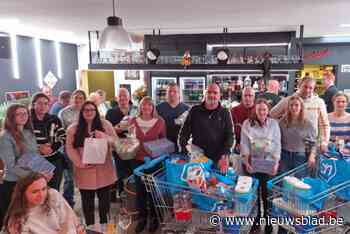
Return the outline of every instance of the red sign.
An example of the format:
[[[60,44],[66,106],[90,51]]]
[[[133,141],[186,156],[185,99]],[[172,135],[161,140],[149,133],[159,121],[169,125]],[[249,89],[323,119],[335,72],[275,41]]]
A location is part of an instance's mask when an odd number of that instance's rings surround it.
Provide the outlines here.
[[[317,60],[327,57],[331,55],[331,50],[328,48],[320,50],[316,50],[309,52],[305,53],[304,56],[304,61],[311,60]]]

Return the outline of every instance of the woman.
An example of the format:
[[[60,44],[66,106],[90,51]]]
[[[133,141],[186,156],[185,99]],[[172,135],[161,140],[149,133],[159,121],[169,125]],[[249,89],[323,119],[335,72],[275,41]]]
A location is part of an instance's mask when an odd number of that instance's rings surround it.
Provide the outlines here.
[[[66,133],[59,118],[57,116],[49,114],[49,108],[50,98],[43,93],[36,93],[32,99],[32,104],[31,115],[33,127],[40,154],[56,167],[53,176],[49,182],[49,186],[59,191],[63,173],[63,155],[61,152],[61,147],[64,146]]]
[[[288,107],[287,112],[284,116],[280,121],[279,125],[281,130],[282,144],[282,150],[280,166],[280,172],[283,173],[291,170],[307,162],[308,162],[309,167],[313,168],[315,166],[316,150],[316,142],[317,140],[316,131],[310,121],[304,117],[304,104],[302,99],[298,96],[291,96],[288,101]]]
[[[334,112],[329,113],[329,115],[328,115],[331,127],[331,141],[339,144],[339,140],[343,140],[345,142],[343,143],[348,143],[350,139],[350,114],[346,112],[346,109],[348,105],[349,101],[349,99],[347,95],[343,93],[339,92],[332,97],[334,108]]]
[[[257,204],[260,204],[261,198],[263,202],[263,212],[261,210],[261,206],[258,206],[258,219],[263,214],[263,217],[267,219],[267,213],[269,206],[267,199],[267,181],[273,176],[277,174],[281,150],[281,138],[280,129],[277,121],[268,117],[269,109],[269,104],[267,100],[263,99],[257,99],[255,106],[255,111],[251,117],[243,122],[241,133],[241,155],[243,158],[244,165],[247,173],[259,180],[258,197]],[[262,155],[255,155],[256,149],[256,145],[259,141],[264,144],[263,153],[268,157],[275,161],[274,167],[264,173],[260,172],[255,174],[252,164],[256,157],[260,156]],[[272,233],[272,225],[265,225],[265,233]],[[259,229],[259,221],[257,218],[254,223],[253,230]]]
[[[68,128],[67,133],[66,149],[68,156],[73,163],[74,178],[76,185],[80,191],[83,211],[85,219],[86,225],[90,225],[95,224],[95,218],[94,213],[95,209],[94,202],[96,193],[99,201],[99,209],[100,223],[107,223],[107,217],[110,207],[110,193],[111,185],[115,183],[116,179],[116,173],[112,161],[112,153],[111,146],[117,137],[112,126],[108,121],[101,119],[96,105],[90,101],[86,101],[83,105],[80,112],[78,123],[73,124]],[[108,140],[109,144],[109,149],[104,164],[83,164],[82,159],[85,139],[93,136],[96,138],[104,138]]]
[[[63,197],[56,190],[48,188],[46,179],[44,175],[37,173],[33,173],[19,180],[15,188],[9,210],[4,223],[4,231],[10,234],[43,234],[41,233],[50,234],[74,234],[83,233],[83,228],[79,224],[78,219],[75,214]]]
[[[3,220],[8,208],[11,198],[12,193],[17,181],[22,175],[20,171],[14,169],[16,162],[20,156],[26,153],[38,153],[37,144],[33,132],[28,110],[25,106],[18,104],[14,104],[8,107],[5,119],[3,132],[1,132],[0,141],[0,159],[3,161],[6,171],[2,184],[0,184],[0,231],[1,229]]]
[[[139,165],[143,164],[145,155],[148,155],[142,143],[166,137],[166,129],[164,120],[158,117],[156,113],[155,105],[150,97],[145,97],[140,101],[139,110],[139,116],[132,119],[130,124],[134,126],[137,139],[141,142],[141,146],[139,150],[136,155],[136,164]],[[137,206],[139,214],[139,221],[135,229],[136,233],[142,232],[146,226],[147,222],[148,215],[150,216],[151,223],[150,223],[148,231],[152,233],[156,231],[159,225],[156,216],[155,209],[152,198],[150,196],[146,191],[143,183],[139,177],[136,178],[137,200]],[[150,215],[147,211],[147,202],[150,206]]]

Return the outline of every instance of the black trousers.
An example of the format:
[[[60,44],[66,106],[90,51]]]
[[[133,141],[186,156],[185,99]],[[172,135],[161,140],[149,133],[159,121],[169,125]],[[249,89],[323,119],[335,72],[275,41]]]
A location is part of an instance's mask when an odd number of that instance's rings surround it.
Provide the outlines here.
[[[59,191],[60,185],[62,181],[63,176],[64,162],[63,155],[60,155],[60,157],[53,160],[49,160],[49,162],[53,164],[56,168],[55,168],[53,176],[50,181],[49,180],[48,186]]]
[[[258,195],[257,203],[258,207],[258,212],[257,217],[261,217],[267,218],[268,210],[271,209],[271,204],[267,201],[268,195],[267,182],[271,177],[270,175],[263,173],[255,173],[250,175],[259,180]],[[261,200],[263,204],[263,212],[261,209]]]
[[[117,189],[119,193],[120,194],[124,189],[124,184],[123,180],[127,178],[133,174],[133,170],[137,167],[135,166],[138,165],[135,159],[126,160],[122,160],[117,153],[113,152],[113,156],[114,156],[116,170],[118,178],[117,182],[116,183]]]
[[[80,189],[82,205],[85,221],[87,226],[94,224],[95,224],[95,217],[94,213],[95,209],[95,194],[97,194],[98,200],[98,206],[100,221],[100,223],[107,223],[108,221],[108,216],[110,208],[110,194],[111,186],[107,186],[102,188],[94,190],[86,190]]]
[[[12,194],[14,190],[16,183],[16,182],[3,181],[3,184],[0,184],[0,231],[2,228],[4,219],[6,215],[8,208],[10,204]]]
[[[141,178],[135,175],[136,194],[137,200],[137,209],[139,213],[138,215],[140,219],[145,219],[149,218],[154,219],[156,218],[156,212],[154,203],[151,194],[147,192],[145,185]],[[141,161],[136,161],[136,165],[139,166],[143,164],[143,162]],[[149,206],[150,209],[148,213],[148,211],[147,206]],[[149,171],[145,171],[146,174],[150,173]]]

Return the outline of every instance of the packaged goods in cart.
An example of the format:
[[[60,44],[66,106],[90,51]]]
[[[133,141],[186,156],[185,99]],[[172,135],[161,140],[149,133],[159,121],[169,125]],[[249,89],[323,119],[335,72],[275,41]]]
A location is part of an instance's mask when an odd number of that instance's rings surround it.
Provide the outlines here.
[[[144,143],[144,147],[147,152],[152,158],[157,157],[163,154],[169,154],[175,152],[175,144],[167,139],[165,138],[161,138],[163,139],[158,139],[153,141],[149,141]]]
[[[192,166],[188,167],[187,172],[187,182],[190,187],[198,189],[202,191],[206,191],[207,189],[207,185],[203,168],[201,166],[195,165],[196,166]]]
[[[235,192],[240,193],[249,193],[251,191],[253,183],[253,181],[252,177],[246,176],[239,176],[237,182],[236,186],[235,187]]]

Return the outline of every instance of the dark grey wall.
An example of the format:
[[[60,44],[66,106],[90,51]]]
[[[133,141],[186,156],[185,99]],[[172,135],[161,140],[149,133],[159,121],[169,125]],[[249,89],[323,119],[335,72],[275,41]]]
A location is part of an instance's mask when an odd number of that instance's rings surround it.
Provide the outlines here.
[[[316,64],[333,65],[337,65],[336,78],[337,76],[336,84],[338,89],[342,90],[346,89],[350,89],[350,73],[341,73],[341,64],[350,64],[350,44],[318,44],[314,45],[310,44],[306,44],[308,45],[304,45],[304,54],[308,59],[304,60],[304,64]],[[323,56],[309,56],[317,54],[317,52],[323,52]]]
[[[29,90],[31,94],[39,91],[37,76],[37,71],[34,44],[33,38],[18,36],[17,39],[18,63],[19,66],[20,80],[13,79],[12,64],[12,59],[0,59],[0,102],[4,101],[5,92],[25,90]],[[78,63],[77,46],[73,44],[60,43],[62,77],[60,80],[57,75],[56,54],[55,47],[53,41],[41,40],[41,46],[42,68],[44,78],[48,71],[50,71],[59,79],[53,91],[56,96],[59,91],[65,89],[70,90],[74,90],[76,87],[75,74],[75,70],[78,69]]]

